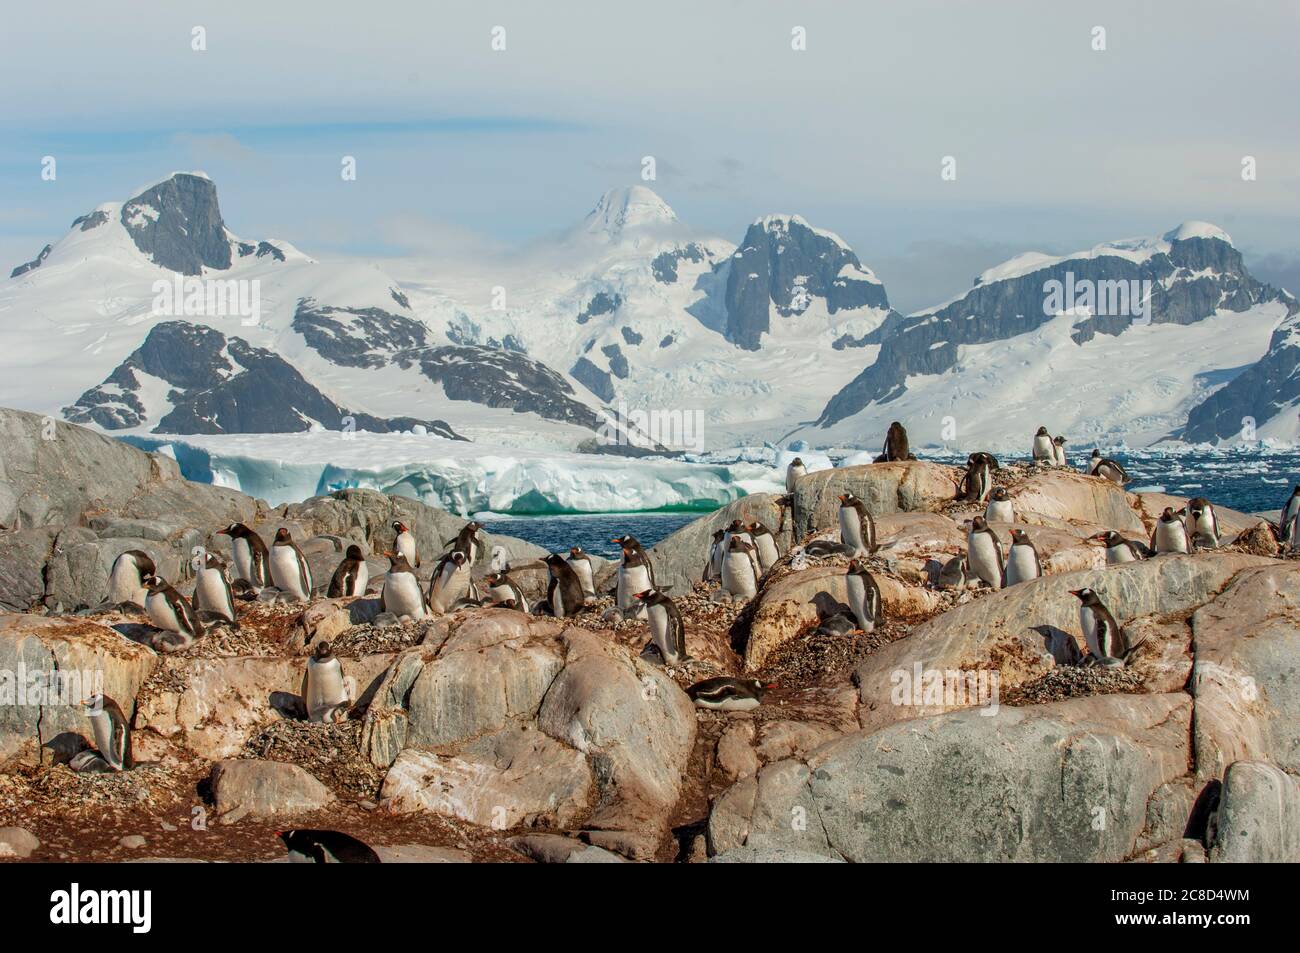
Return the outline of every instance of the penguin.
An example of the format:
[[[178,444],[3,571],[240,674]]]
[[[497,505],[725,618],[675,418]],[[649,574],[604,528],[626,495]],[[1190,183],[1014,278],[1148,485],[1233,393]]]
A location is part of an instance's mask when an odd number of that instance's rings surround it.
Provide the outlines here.
[[[393,521],[392,527],[396,535],[394,546],[394,550],[404,556],[408,564],[417,569],[421,567],[421,562],[415,538],[408,527],[401,521]]]
[[[1290,533],[1281,541],[1288,552],[1295,552],[1300,551],[1300,518],[1293,518],[1290,522]]]
[[[726,711],[747,711],[756,708],[760,705],[767,690],[775,687],[775,685],[765,685],[757,679],[742,679],[727,677],[715,677],[693,684],[685,691],[697,707]]]
[[[364,595],[369,581],[369,570],[364,556],[359,545],[353,544],[348,546],[344,557],[332,577],[327,593],[328,598],[340,598]]]
[[[1108,565],[1124,563],[1142,560],[1153,554],[1146,544],[1128,539],[1113,531],[1107,531],[1088,538],[1103,543],[1106,548],[1106,561]]]
[[[988,526],[984,518],[977,515],[973,520],[968,536],[967,563],[972,574],[989,585],[993,590],[999,590],[1005,585],[1003,552],[1001,542],[997,536]]]
[[[515,609],[524,613],[530,613],[530,606],[521,588],[507,572],[495,571],[487,575],[488,594],[491,606],[503,606]]]
[[[436,567],[430,580],[427,603],[432,612],[440,614],[450,611],[459,600],[469,595],[471,578],[470,562],[466,553],[459,549],[453,549],[442,557]]]
[[[967,469],[959,489],[959,494],[966,502],[984,503],[993,489],[993,471],[998,469],[997,460],[987,453],[979,452],[969,455]]]
[[[287,849],[290,863],[381,863],[380,858],[374,850],[363,842],[346,834],[329,830],[292,830],[276,833]]]
[[[118,555],[113,564],[110,572],[108,602],[116,604],[129,603],[144,608],[147,592],[143,579],[156,575],[157,570],[151,556],[139,550],[127,550]]]
[[[146,608],[154,625],[166,633],[154,640],[154,647],[160,651],[169,652],[179,651],[187,648],[204,635],[203,625],[192,608],[190,603],[169,584],[154,575],[147,580],[148,594],[146,601]]]
[[[1091,588],[1085,588],[1071,591],[1080,601],[1079,619],[1082,632],[1095,662],[1105,665],[1123,664],[1143,642],[1131,644],[1110,611]]]
[[[992,492],[984,516],[986,522],[993,522],[1010,523],[1014,522],[1014,515],[1013,504],[1005,487],[995,487]]]
[[[1032,447],[1032,459],[1035,464],[1053,466],[1056,459],[1054,442],[1045,426],[1040,426],[1034,437]]]
[[[807,469],[800,457],[796,457],[788,464],[785,479],[786,494],[794,493],[798,481],[807,474]]]
[[[1106,479],[1121,485],[1121,486],[1129,482],[1129,476],[1122,465],[1111,459],[1102,457],[1100,449],[1094,449],[1089,461],[1088,474]]]
[[[906,430],[900,422],[895,421],[890,424],[881,455],[875,462],[890,462],[905,461],[916,458],[910,452],[908,436]]]
[[[236,522],[223,529],[218,531],[218,535],[228,535],[231,539],[231,546],[236,578],[244,580],[256,591],[271,585],[269,550],[259,535],[242,523]]]
[[[883,621],[883,605],[881,593],[878,585],[871,573],[855,558],[849,562],[846,572],[846,583],[849,606],[862,632],[872,633],[876,624]]]
[[[1197,497],[1190,500],[1181,512],[1185,520],[1185,528],[1193,546],[1201,548],[1218,549],[1220,540],[1220,535],[1215,508],[1206,498]]]
[[[779,560],[780,556],[779,548],[771,531],[761,522],[756,521],[749,524],[747,528],[753,540],[758,559],[761,572],[765,573]]]
[[[571,546],[567,561],[578,577],[583,591],[585,601],[589,601],[595,598],[594,579],[594,571],[589,555],[579,546]]]
[[[722,562],[721,573],[722,588],[731,594],[733,598],[752,598],[757,592],[757,581],[760,575],[758,560],[753,546],[738,535],[731,537],[730,544]]]
[[[722,546],[722,541],[725,533],[725,529],[718,529],[712,533],[708,559],[702,578],[704,582],[720,578],[722,560],[724,553]]]
[[[936,585],[940,590],[949,590],[953,589],[962,590],[966,588],[969,578],[967,560],[965,556],[954,556],[943,565],[939,572]]]
[[[1012,541],[1007,558],[1005,570],[1005,585],[1009,587],[1018,583],[1039,578],[1043,575],[1039,556],[1026,531],[1014,528],[1011,532]]]
[[[401,617],[405,616],[415,619],[423,618],[429,615],[428,605],[423,591],[412,567],[400,553],[389,552],[385,554],[390,560],[390,567],[387,573],[381,590],[380,603],[382,610]]]
[[[81,710],[90,720],[98,756],[111,771],[118,772],[129,770],[134,766],[131,743],[129,722],[119,705],[110,697],[98,692],[78,704]],[[78,770],[88,770],[84,760]]]
[[[214,553],[207,552],[204,567],[197,572],[193,596],[193,607],[197,613],[211,613],[232,623],[236,623],[236,618],[229,570],[226,562]]]
[[[1169,553],[1189,553],[1186,526],[1170,507],[1165,507],[1152,533],[1150,545],[1156,554]]]
[[[483,528],[481,523],[471,520],[462,527],[454,541],[453,548],[465,554],[468,565],[472,568],[477,561],[482,545],[477,532]]]
[[[634,594],[634,598],[646,604],[651,637],[665,663],[669,665],[676,665],[687,660],[684,622],[680,612],[672,599],[660,590],[652,589]]]
[[[276,588],[288,593],[301,601],[310,601],[313,586],[310,568],[304,555],[293,539],[287,527],[281,527],[277,532],[272,547],[270,561],[271,579]]]
[[[869,555],[876,551],[876,530],[874,521],[864,502],[850,492],[846,492],[840,496],[839,522],[841,541],[852,556]]]
[[[738,536],[747,543],[753,545],[754,539],[747,525],[741,519],[737,518],[732,520],[725,530],[722,542],[724,550],[729,548],[731,538]]]
[[[545,559],[549,574],[547,601],[555,618],[564,618],[576,615],[585,603],[580,580],[565,558],[558,554],[550,554]]]
[[[1282,509],[1278,525],[1282,539],[1288,538],[1292,532],[1291,525],[1300,511],[1300,484],[1297,484]]]
[[[637,538],[627,535],[613,538],[611,542],[619,544],[622,550],[622,558],[617,572],[616,595],[616,605],[629,618],[645,618],[645,607],[634,598],[634,593],[656,588],[652,563]]]
[[[341,722],[346,720],[348,710],[355,700],[355,689],[344,676],[340,660],[333,653],[329,641],[319,642],[308,661],[304,676],[303,697],[309,722]]]
[[[1068,467],[1068,462],[1065,451],[1066,438],[1058,435],[1053,441],[1053,452],[1055,465],[1062,467]]]

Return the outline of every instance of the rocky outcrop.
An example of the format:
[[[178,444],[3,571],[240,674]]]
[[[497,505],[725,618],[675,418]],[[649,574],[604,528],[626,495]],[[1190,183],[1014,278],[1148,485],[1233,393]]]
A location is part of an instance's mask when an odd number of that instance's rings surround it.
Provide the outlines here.
[[[205,177],[188,174],[177,174],[135,196],[123,205],[119,219],[138,249],[161,268],[184,275],[201,275],[204,268],[222,270],[229,269],[232,261],[231,240],[222,220],[215,184]]]
[[[960,472],[956,468],[927,462],[912,461],[837,468],[813,472],[800,479],[794,491],[794,521],[796,538],[811,532],[838,527],[839,495],[849,491],[862,500],[875,518],[899,512],[936,511],[955,498]]]
[[[689,523],[650,548],[649,552],[655,571],[656,584],[676,596],[690,592],[692,585],[701,580],[710,551],[713,533],[727,526],[737,518],[745,522],[760,521],[776,534],[782,522],[782,513],[775,495],[760,493],[745,496]],[[786,529],[779,534],[780,546],[784,552],[790,541],[789,529],[792,521],[788,510],[785,515]],[[610,578],[617,565],[611,564],[603,579]]]
[[[1258,761],[1238,761],[1229,766],[1225,774],[1209,859],[1213,862],[1267,863],[1300,863],[1300,785],[1294,777],[1270,763]]]
[[[1126,532],[1145,533],[1146,527],[1130,503],[1130,495],[1115,483],[1067,470],[1047,470],[1032,476],[1010,493],[1015,510],[1087,525],[1112,529],[1122,534]]]
[[[217,813],[226,824],[246,817],[260,818],[307,813],[328,807],[335,799],[332,793],[318,780],[298,765],[254,760],[225,760],[214,765],[211,777],[212,791]]]

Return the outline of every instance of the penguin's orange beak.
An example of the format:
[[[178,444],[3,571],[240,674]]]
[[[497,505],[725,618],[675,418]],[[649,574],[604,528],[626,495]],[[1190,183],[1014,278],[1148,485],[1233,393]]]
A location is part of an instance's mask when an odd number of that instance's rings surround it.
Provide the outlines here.
[[[643,600],[650,594],[650,590],[639,592],[633,594],[635,598],[639,600]]]
[[[838,496],[838,500],[842,503],[846,500],[847,496],[846,494],[841,494]]]
[[[1071,589],[1070,594],[1074,595],[1077,597],[1081,595],[1082,590],[1072,590]]]
[[[776,689],[780,687],[779,684],[774,682],[775,683],[769,683],[763,686],[766,689]]]

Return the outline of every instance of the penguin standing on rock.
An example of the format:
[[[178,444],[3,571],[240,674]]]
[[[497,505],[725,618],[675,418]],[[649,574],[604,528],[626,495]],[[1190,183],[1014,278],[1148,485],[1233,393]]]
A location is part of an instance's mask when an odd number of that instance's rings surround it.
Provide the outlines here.
[[[697,707],[726,711],[747,711],[759,707],[766,692],[770,689],[777,687],[773,684],[765,685],[757,679],[741,679],[729,677],[715,677],[692,685],[685,691]]]
[[[1292,525],[1300,511],[1300,483],[1294,489],[1281,511],[1279,522],[1280,538],[1286,540],[1292,533]]]
[[[433,613],[440,614],[450,611],[457,602],[469,594],[471,578],[470,562],[466,554],[458,549],[453,549],[444,555],[437,565],[430,580],[427,603]]]
[[[936,583],[937,588],[941,590],[962,590],[966,588],[969,579],[967,558],[963,556],[954,556],[942,565],[939,571]]]
[[[958,490],[959,497],[969,503],[985,503],[994,487],[993,480],[993,472],[999,468],[997,460],[986,452],[976,452],[969,456],[966,470]]]
[[[564,557],[558,554],[550,554],[545,559],[549,574],[547,601],[552,613],[557,618],[566,618],[577,614],[586,605],[579,578]]]
[[[1014,522],[1014,511],[1012,502],[1007,491],[1004,487],[996,487],[992,492],[984,515],[986,522],[993,522],[1010,523]]]
[[[390,559],[390,567],[385,577],[380,597],[381,609],[400,617],[423,618],[429,615],[428,605],[423,591],[413,569],[402,554],[388,551],[385,555]]]
[[[353,544],[348,546],[344,558],[337,568],[331,580],[327,594],[329,598],[351,597],[364,595],[369,579],[368,566],[359,545]]]
[[[758,559],[761,572],[765,572],[780,559],[779,548],[773,534],[763,523],[756,521],[750,523],[747,528],[753,540]]]
[[[115,559],[110,572],[108,602],[116,604],[129,603],[144,608],[147,594],[144,579],[156,575],[157,570],[152,558],[141,550],[126,550]]]
[[[270,563],[272,581],[276,588],[288,593],[300,601],[307,601],[311,599],[313,585],[310,567],[306,558],[292,537],[287,527],[281,527],[277,532],[272,548]]]
[[[1219,547],[1220,535],[1216,514],[1213,506],[1207,499],[1198,497],[1190,500],[1182,512],[1185,518],[1185,529],[1194,547],[1215,549]]]
[[[283,832],[277,832],[277,836],[287,849],[290,863],[381,863],[380,858],[374,850],[363,842],[349,835],[329,830],[292,830]]]
[[[704,582],[720,578],[722,560],[724,555],[722,544],[726,529],[717,529],[712,534],[708,558],[702,578]]]
[[[595,598],[594,579],[594,572],[590,557],[581,547],[576,545],[571,547],[567,561],[577,575],[581,585],[584,596],[584,600],[589,601]]]
[[[788,464],[785,479],[786,494],[794,493],[797,484],[800,479],[806,475],[807,471],[806,467],[801,458],[797,456]]]
[[[482,545],[477,532],[483,528],[481,523],[471,520],[462,527],[454,541],[453,548],[465,554],[468,563],[471,569],[478,559]]]
[[[915,459],[914,455],[910,452],[909,441],[906,430],[900,422],[895,421],[890,424],[881,454],[875,462],[895,462]]]
[[[184,650],[204,635],[204,628],[189,602],[165,581],[153,576],[147,581],[148,593],[146,600],[146,609],[154,625],[165,632],[154,640],[153,647],[159,651],[172,652]]]
[[[1023,582],[1039,578],[1043,575],[1040,561],[1037,551],[1026,532],[1021,529],[1012,529],[1012,541],[1006,562],[1005,583],[1008,587]]]
[[[79,703],[81,710],[90,719],[97,752],[80,752],[69,765],[79,772],[119,772],[128,770],[134,766],[131,744],[129,723],[119,705],[109,696],[98,693]]]
[[[1103,543],[1106,548],[1106,561],[1108,565],[1138,561],[1147,558],[1153,554],[1146,544],[1131,540],[1112,530],[1100,533],[1088,539]]]
[[[329,641],[323,641],[316,646],[308,662],[304,677],[303,696],[309,722],[341,722],[346,720],[348,710],[355,700],[355,686],[350,684],[344,676],[340,660],[334,655]]]
[[[243,580],[256,591],[271,585],[269,550],[259,535],[244,524],[236,522],[223,529],[218,531],[218,535],[228,535],[231,539],[231,547],[236,577]]]
[[[676,665],[687,660],[684,623],[680,612],[672,599],[660,590],[654,589],[634,594],[635,598],[643,602],[647,607],[647,614],[651,637],[665,663],[671,665]]]
[[[1068,467],[1068,462],[1065,451],[1066,438],[1058,435],[1053,441],[1054,464],[1060,467]]]
[[[846,583],[849,606],[862,632],[867,633],[873,632],[876,624],[883,621],[883,604],[880,589],[873,576],[857,559],[852,559],[848,565],[846,573]]]
[[[401,521],[393,521],[392,527],[396,535],[394,545],[394,550],[402,555],[411,566],[418,569],[421,565],[415,538],[408,527]]]
[[[1003,552],[1000,540],[982,517],[976,516],[973,520],[968,536],[967,562],[972,574],[990,586],[993,590],[999,590],[1005,585]]]
[[[197,613],[209,613],[232,623],[236,623],[236,618],[229,570],[225,561],[214,553],[206,552],[203,568],[198,569],[193,596],[193,606]]]
[[[760,575],[759,563],[753,546],[738,535],[733,535],[723,559],[721,570],[721,587],[734,598],[751,599],[757,592],[757,581]]]
[[[1150,545],[1156,554],[1171,553],[1189,553],[1189,547],[1186,526],[1170,507],[1165,507],[1153,531]]]
[[[1129,482],[1129,476],[1122,465],[1111,459],[1102,457],[1099,449],[1094,449],[1090,459],[1088,473],[1121,485],[1121,486]]]
[[[1142,643],[1130,644],[1114,616],[1092,589],[1086,588],[1070,591],[1080,602],[1079,616],[1081,628],[1094,662],[1111,666],[1122,665]]]
[[[839,525],[842,543],[851,556],[871,555],[876,549],[876,528],[873,519],[864,502],[849,491],[839,496]]]
[[[610,540],[619,545],[622,551],[621,561],[617,572],[616,591],[616,604],[627,618],[645,618],[645,607],[634,597],[635,593],[656,588],[652,563],[639,541],[634,536],[624,535]]]
[[[1040,426],[1034,437],[1032,447],[1032,459],[1035,464],[1050,466],[1055,464],[1056,457],[1054,441],[1045,426]]]
[[[507,572],[501,571],[494,571],[486,577],[490,605],[511,608],[526,613],[530,613],[530,607],[527,599],[521,588]]]

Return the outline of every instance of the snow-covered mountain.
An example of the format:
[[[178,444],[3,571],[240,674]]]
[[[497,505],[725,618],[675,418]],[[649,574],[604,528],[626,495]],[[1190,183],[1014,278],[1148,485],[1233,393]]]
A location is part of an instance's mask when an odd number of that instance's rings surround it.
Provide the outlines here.
[[[1225,231],[1207,223],[1188,222],[1160,237],[1111,242],[1064,257],[1025,253],[979,275],[970,291],[955,300],[887,323],[869,341],[880,346],[866,367],[829,401],[814,424],[796,432],[813,443],[848,444],[882,433],[892,419],[905,420],[916,443],[1022,448],[1040,423],[1080,445],[1127,442],[1138,445],[1181,433],[1190,413],[1194,421],[1208,417],[1197,405],[1215,406],[1228,400],[1213,393],[1266,351],[1275,327],[1298,310],[1295,297],[1253,279]],[[1185,432],[1189,439],[1206,439],[1215,428],[1200,423]],[[1219,392],[1233,394],[1253,389],[1245,378]]]

